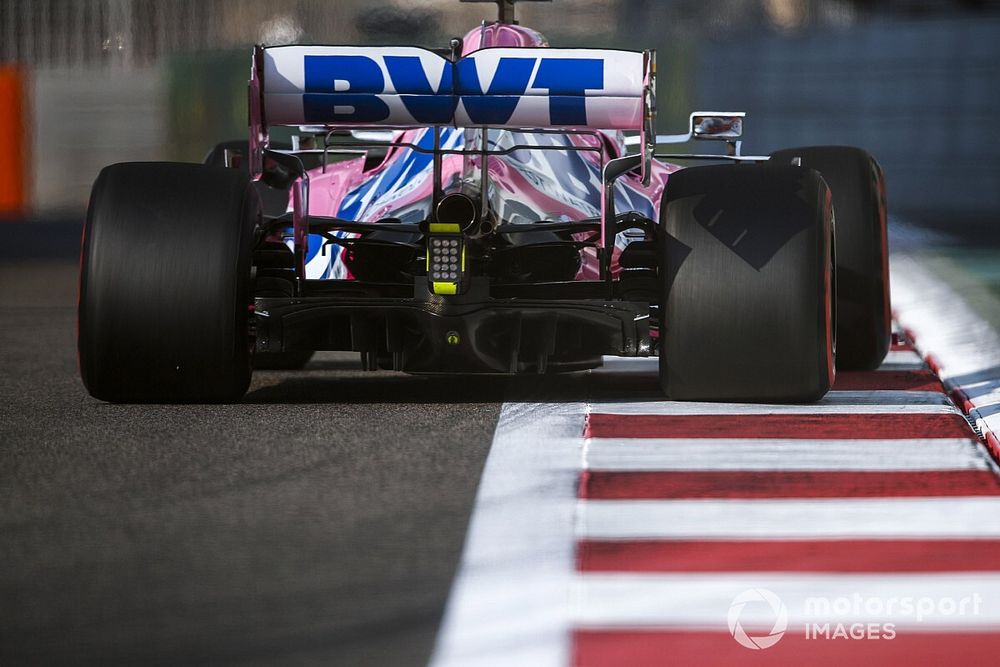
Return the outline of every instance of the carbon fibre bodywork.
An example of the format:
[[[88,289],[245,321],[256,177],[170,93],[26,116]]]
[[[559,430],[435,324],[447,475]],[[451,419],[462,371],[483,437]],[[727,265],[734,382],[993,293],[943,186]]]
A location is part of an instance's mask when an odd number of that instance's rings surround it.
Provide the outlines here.
[[[647,356],[650,350],[648,304],[599,300],[512,300],[481,298],[455,301],[429,294],[424,298],[385,299],[306,297],[295,299],[257,299],[259,352],[327,349],[360,351],[365,369],[381,368],[414,373],[478,373],[509,374],[580,370],[599,366],[603,355]]]

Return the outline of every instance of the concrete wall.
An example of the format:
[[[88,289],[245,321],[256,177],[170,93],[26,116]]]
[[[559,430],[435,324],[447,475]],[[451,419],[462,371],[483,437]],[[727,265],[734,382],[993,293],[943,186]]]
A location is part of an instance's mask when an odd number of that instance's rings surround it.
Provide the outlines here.
[[[101,168],[111,163],[138,160],[161,160],[166,158],[165,85],[159,67],[132,69],[36,69],[33,76],[33,140],[32,211],[42,217],[78,213],[86,208],[91,186]]]

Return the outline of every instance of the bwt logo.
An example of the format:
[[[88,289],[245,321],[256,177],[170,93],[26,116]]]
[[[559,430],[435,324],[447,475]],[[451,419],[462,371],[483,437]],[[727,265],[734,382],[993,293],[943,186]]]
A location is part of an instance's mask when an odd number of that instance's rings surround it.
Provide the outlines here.
[[[501,57],[491,82],[483,90],[475,58],[467,57],[455,63],[447,62],[438,87],[432,87],[420,57],[384,55],[382,59],[396,95],[416,122],[423,125],[451,124],[460,101],[474,125],[503,125],[509,121],[518,103],[529,88],[547,91],[551,122],[555,125],[582,126],[587,124],[586,91],[604,89],[604,60],[596,58],[559,58]],[[386,91],[385,74],[375,59],[359,55],[305,55],[304,60],[304,82],[303,109],[307,122],[377,123],[390,118],[390,106],[379,96]]]

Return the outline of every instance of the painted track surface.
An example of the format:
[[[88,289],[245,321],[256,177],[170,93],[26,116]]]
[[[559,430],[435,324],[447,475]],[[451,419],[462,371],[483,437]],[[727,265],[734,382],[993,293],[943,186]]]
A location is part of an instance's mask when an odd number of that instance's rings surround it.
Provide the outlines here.
[[[962,299],[944,292],[928,299],[930,279],[900,255],[893,279],[901,318],[919,339],[939,347],[944,364],[925,347],[932,369],[904,336],[898,337],[882,368],[870,373],[840,373],[834,390],[819,404],[800,406],[670,403],[654,398],[656,363],[616,360],[594,374],[588,401],[575,404],[505,405],[480,490],[463,561],[433,663],[437,667],[510,664],[641,667],[668,664],[972,664],[992,660],[1000,648],[1000,483],[990,452],[948,395],[956,396],[979,428],[990,428],[998,393],[991,346],[968,313],[955,313]],[[779,627],[780,609],[754,590],[772,591],[784,606],[786,627]],[[838,623],[845,632],[863,633],[872,639],[837,638]],[[605,400],[627,386],[635,393],[631,399]],[[741,631],[751,638],[751,651],[733,639]],[[918,614],[912,607],[922,598],[934,609]],[[927,309],[930,302],[951,307],[952,313]],[[817,598],[848,605],[823,609]],[[939,334],[942,320],[952,338]],[[750,590],[752,601],[736,600]]]
[[[976,595],[994,602],[1000,598],[1000,520],[1000,478],[971,427],[948,402],[942,388],[898,391],[900,371],[931,381],[930,373],[909,345],[897,345],[882,371],[841,375],[841,385],[820,405],[798,408],[750,409],[734,417],[722,409],[592,406],[587,418],[577,524],[577,598],[571,651],[573,665],[658,665],[666,654],[681,664],[802,664],[974,662],[1000,649],[1000,616],[973,604]],[[788,611],[788,627],[778,643],[757,652],[735,642],[727,624],[727,613],[736,595],[761,588],[776,593]],[[967,599],[963,615],[939,615],[917,620],[911,615],[861,608],[810,614],[807,598],[852,599],[856,594],[866,601],[923,597]],[[859,640],[806,637],[807,624],[867,624],[889,621],[895,626],[894,637]],[[738,619],[752,637],[767,638],[775,623],[771,608],[747,605]],[[842,391],[841,386],[860,387],[865,391]]]

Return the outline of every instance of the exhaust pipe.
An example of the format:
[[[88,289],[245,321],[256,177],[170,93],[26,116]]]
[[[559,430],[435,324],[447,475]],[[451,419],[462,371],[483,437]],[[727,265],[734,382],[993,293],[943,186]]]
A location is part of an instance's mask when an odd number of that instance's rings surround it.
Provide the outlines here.
[[[460,193],[452,193],[443,197],[439,202],[436,208],[436,218],[438,222],[444,223],[459,224],[463,232],[467,233],[471,231],[478,221],[478,209],[474,200],[467,195]]]

